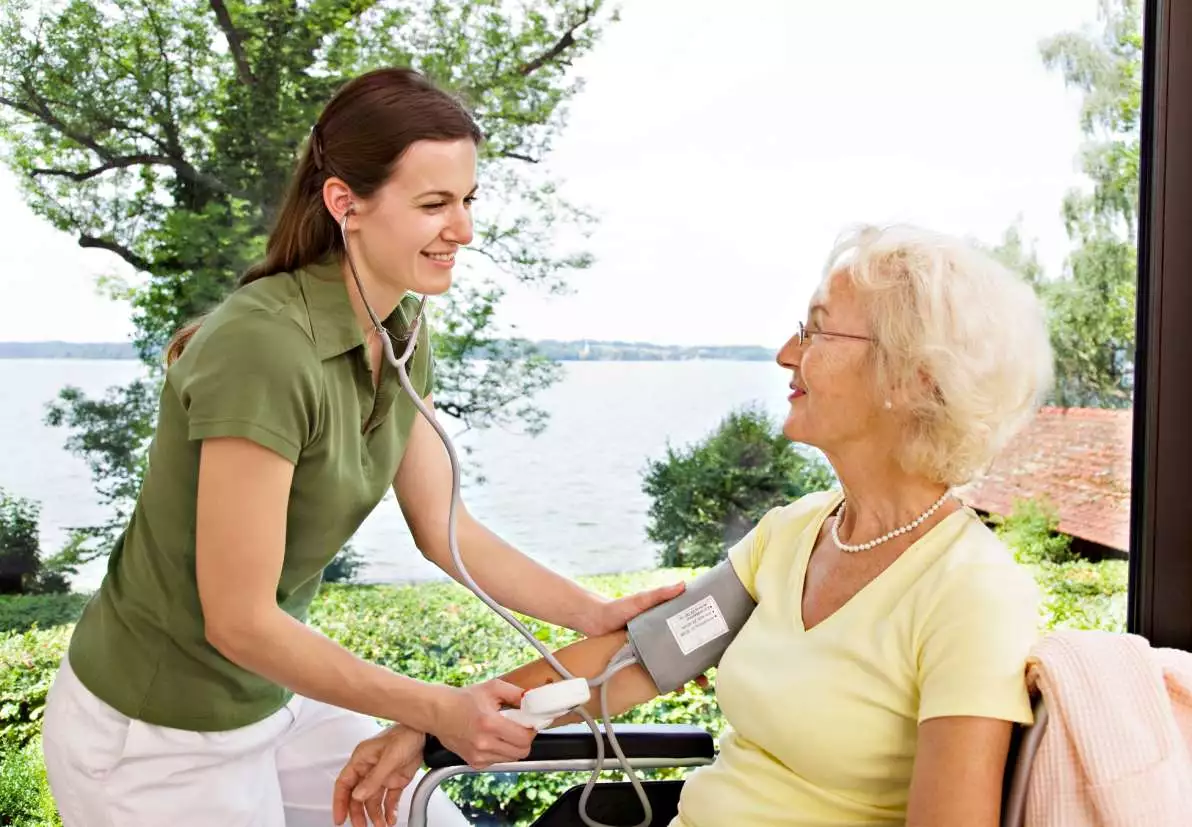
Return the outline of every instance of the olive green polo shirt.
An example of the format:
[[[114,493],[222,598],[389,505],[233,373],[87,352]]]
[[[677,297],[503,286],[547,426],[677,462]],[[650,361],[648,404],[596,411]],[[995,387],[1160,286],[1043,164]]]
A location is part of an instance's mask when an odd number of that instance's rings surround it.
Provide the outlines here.
[[[147,471],[131,520],[112,550],[104,582],[85,607],[68,648],[71,666],[89,690],[125,715],[156,725],[206,731],[233,729],[261,720],[286,704],[291,692],[230,662],[206,641],[195,571],[196,497],[201,440],[216,437],[240,437],[259,443],[295,464],[288,505],[284,559],[276,594],[278,607],[303,621],[326,566],[384,496],[394,480],[417,409],[401,389],[395,368],[385,363],[375,392],[363,339],[337,264],[330,263],[261,279],[238,289],[208,317],[166,375]],[[423,324],[409,372],[413,387],[425,398],[434,380],[427,324]],[[413,321],[417,301],[409,296],[385,322],[398,336]]]

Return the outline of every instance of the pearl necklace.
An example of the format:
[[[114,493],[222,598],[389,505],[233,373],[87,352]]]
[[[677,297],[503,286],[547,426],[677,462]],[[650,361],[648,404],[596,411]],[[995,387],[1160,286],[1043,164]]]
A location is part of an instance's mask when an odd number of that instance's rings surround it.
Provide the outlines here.
[[[868,550],[916,528],[940,508],[952,493],[947,490],[930,508],[910,523],[887,533],[875,539],[862,544],[852,545],[842,542],[839,535],[839,528],[844,518],[846,503],[842,502],[838,515],[834,518],[831,530],[832,539],[841,551],[851,553]]]

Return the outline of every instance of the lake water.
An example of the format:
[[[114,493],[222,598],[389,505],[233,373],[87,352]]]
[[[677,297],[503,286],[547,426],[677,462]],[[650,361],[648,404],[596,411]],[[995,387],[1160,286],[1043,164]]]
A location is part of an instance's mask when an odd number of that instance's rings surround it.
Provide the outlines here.
[[[649,499],[641,492],[642,473],[648,460],[662,456],[668,441],[677,446],[702,437],[733,409],[749,402],[760,402],[777,417],[786,410],[787,374],[772,362],[564,362],[565,378],[536,399],[551,415],[549,428],[538,438],[499,429],[469,432],[458,442],[474,449],[462,462],[478,465],[486,480],[483,484],[465,483],[463,497],[473,515],[534,559],[569,575],[637,570],[655,566],[657,551],[644,536]],[[96,523],[105,516],[84,461],[64,450],[65,431],[44,425],[45,406],[64,385],[75,385],[92,395],[135,378],[143,370],[138,362],[78,360],[0,360],[0,388],[5,388],[0,413],[0,488],[41,502],[41,546],[46,553],[60,549],[70,527]],[[443,577],[442,573],[418,554],[391,493],[365,522],[352,542],[366,561],[359,578],[371,582],[404,582]],[[102,564],[92,564],[76,577],[75,588],[92,589],[102,576]]]

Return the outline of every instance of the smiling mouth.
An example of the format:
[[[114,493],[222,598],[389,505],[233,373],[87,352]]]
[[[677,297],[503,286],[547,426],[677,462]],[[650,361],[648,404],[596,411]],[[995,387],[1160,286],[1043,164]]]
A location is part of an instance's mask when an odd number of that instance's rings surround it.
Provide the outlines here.
[[[447,263],[453,261],[455,257],[455,253],[432,253],[424,252],[423,255],[434,261]]]

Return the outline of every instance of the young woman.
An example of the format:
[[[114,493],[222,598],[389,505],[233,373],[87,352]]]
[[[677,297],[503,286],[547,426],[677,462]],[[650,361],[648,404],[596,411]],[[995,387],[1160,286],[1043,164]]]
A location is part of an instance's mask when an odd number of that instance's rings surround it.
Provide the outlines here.
[[[450,287],[456,252],[471,241],[479,130],[460,104],[412,71],[386,68],[347,83],[319,116],[279,214],[264,261],[246,273],[239,288],[202,322],[181,332],[169,346],[157,428],[136,510],[111,555],[106,578],[82,614],[47,702],[43,739],[49,780],[66,825],[329,825],[332,783],[355,745],[378,731],[377,717],[435,734],[477,767],[526,755],[533,733],[497,714],[502,705],[518,705],[522,690],[499,680],[465,688],[426,684],[359,659],[303,623],[325,567],[392,486],[420,551],[457,578],[446,541],[451,469],[437,435],[404,394],[365,307],[364,300],[398,339],[410,328],[416,307],[406,293],[441,294]],[[620,628],[635,614],[678,593],[680,585],[610,602],[539,566],[460,510],[457,536],[471,574],[495,599],[515,610],[595,636]],[[429,408],[434,374],[430,338],[424,323],[408,372]],[[439,819],[452,823],[461,817],[441,798]]]

